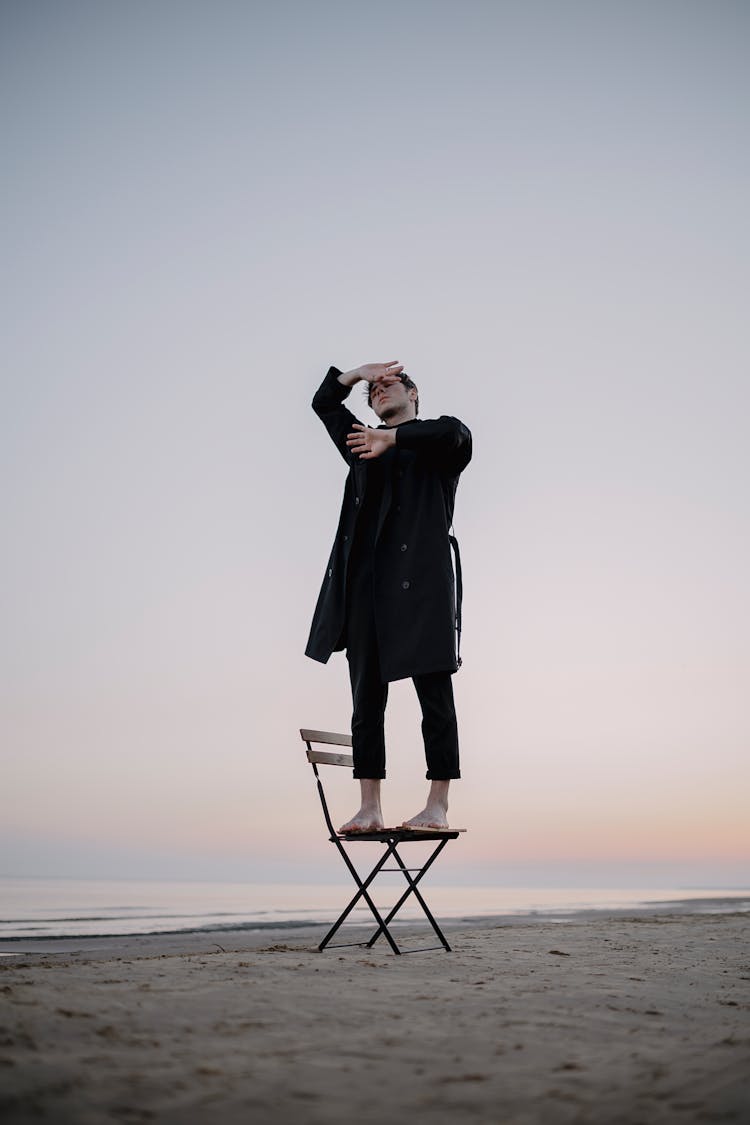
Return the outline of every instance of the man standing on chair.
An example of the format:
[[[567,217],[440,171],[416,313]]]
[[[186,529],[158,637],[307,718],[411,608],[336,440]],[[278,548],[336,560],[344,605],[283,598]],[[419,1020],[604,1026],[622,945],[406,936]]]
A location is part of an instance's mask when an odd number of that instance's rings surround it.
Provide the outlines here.
[[[459,665],[461,582],[458,555],[455,582],[451,556],[451,528],[458,477],[472,457],[472,441],[469,429],[455,417],[419,420],[417,387],[397,362],[366,364],[345,373],[331,366],[311,404],[349,467],[338,528],[312,622],[305,655],[326,664],[332,652],[346,648],[353,698],[352,732],[354,775],[361,783],[361,808],[341,832],[373,831],[384,827],[379,788],[385,773],[384,718],[389,682],[412,677],[422,710],[422,729],[430,788],[425,809],[403,824],[416,828],[447,828],[449,780],[460,777],[457,727],[451,677]],[[363,425],[343,404],[355,383],[366,382],[367,401],[382,423],[376,429]]]

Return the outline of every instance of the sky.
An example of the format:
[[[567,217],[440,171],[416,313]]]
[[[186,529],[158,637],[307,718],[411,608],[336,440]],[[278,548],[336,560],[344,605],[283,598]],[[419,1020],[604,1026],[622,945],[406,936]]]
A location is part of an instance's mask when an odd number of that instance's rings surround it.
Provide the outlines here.
[[[5,0],[0,10],[0,128],[2,132],[2,564],[0,874],[323,881],[336,875],[298,728],[347,731],[351,706],[344,654],[321,666],[302,655],[337,520],[346,469],[309,404],[327,369],[398,359],[420,387],[420,416],[457,415],[472,429],[475,454],[459,485],[455,522],[464,568],[463,666],[455,679],[463,778],[452,787],[450,821],[469,830],[441,861],[445,880],[546,885],[747,886],[749,855],[750,534],[747,353],[750,167],[750,8],[733,0],[313,2]],[[415,692],[409,680],[391,685],[384,814],[396,824],[422,807],[426,786]],[[341,821],[354,812],[357,792],[346,770],[330,779]],[[363,421],[375,422],[356,387],[349,402]]]

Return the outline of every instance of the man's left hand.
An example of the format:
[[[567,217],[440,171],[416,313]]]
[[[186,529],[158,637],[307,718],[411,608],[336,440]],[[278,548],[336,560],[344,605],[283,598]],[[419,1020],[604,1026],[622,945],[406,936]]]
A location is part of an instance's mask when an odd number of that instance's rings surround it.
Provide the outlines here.
[[[354,423],[354,431],[347,436],[347,444],[352,453],[364,460],[377,458],[396,443],[396,429],[375,429],[359,423]]]

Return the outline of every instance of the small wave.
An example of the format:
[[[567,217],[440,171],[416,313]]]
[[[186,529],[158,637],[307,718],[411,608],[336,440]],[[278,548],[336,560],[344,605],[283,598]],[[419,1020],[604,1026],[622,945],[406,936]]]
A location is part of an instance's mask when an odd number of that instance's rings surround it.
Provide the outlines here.
[[[142,913],[147,917],[146,911],[135,911],[129,915],[110,913],[101,915],[55,916],[47,919],[31,918],[16,918],[0,919],[0,926],[75,923],[103,922],[128,920],[132,920],[133,914]],[[165,913],[159,910],[153,910],[152,916],[165,919],[195,918],[195,914],[191,913],[183,914],[173,914]],[[240,916],[227,911],[210,911],[210,917],[235,917]]]
[[[36,941],[47,941],[97,939],[114,937],[147,937],[174,936],[205,933],[246,932],[269,930],[288,930],[318,925],[330,925],[330,919],[310,919],[304,920],[270,921],[254,921],[189,927],[173,929],[146,930],[121,932],[117,931],[75,933],[33,934],[1,936],[2,943],[23,942],[32,938]]]

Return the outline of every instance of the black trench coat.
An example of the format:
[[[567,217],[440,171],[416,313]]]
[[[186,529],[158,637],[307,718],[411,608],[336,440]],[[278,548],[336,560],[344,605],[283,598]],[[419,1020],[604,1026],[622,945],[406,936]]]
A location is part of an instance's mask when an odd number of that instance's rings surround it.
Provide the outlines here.
[[[415,420],[398,425],[391,472],[386,475],[378,522],[374,561],[374,610],[382,675],[385,682],[440,671],[456,672],[458,664],[456,646],[456,597],[449,536],[459,475],[472,457],[471,431],[456,418],[443,416],[435,420]],[[325,664],[333,651],[344,648],[347,564],[367,480],[367,463],[350,453],[345,440],[358,420],[343,404],[351,389],[338,382],[339,369],[331,367],[311,403],[349,467],[337,532],[317,602],[305,654]]]

